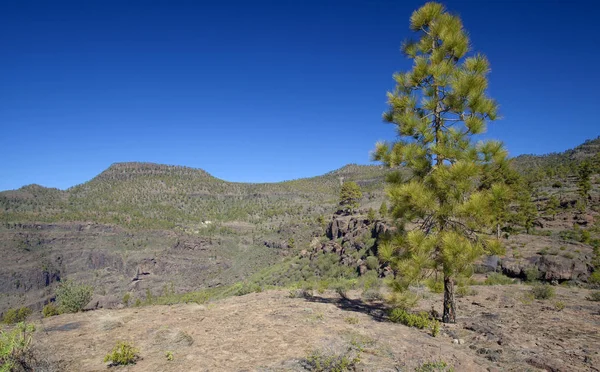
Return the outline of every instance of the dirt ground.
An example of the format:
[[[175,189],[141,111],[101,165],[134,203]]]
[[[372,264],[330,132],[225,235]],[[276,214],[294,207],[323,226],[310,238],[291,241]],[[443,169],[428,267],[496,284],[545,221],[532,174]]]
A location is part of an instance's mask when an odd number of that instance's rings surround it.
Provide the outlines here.
[[[230,298],[203,305],[188,304],[105,310],[63,315],[41,320],[38,324],[35,341],[36,350],[50,360],[59,363],[63,371],[304,371],[303,361],[311,351],[317,350],[327,354],[347,352],[360,358],[357,371],[413,371],[424,363],[444,361],[456,371],[598,371],[600,367],[600,303],[586,300],[587,290],[556,286],[556,298],[543,301],[532,300],[527,294],[531,287],[522,285],[488,287],[474,286],[476,293],[458,299],[458,324],[442,327],[441,334],[434,338],[425,330],[420,330],[387,321],[380,304],[363,302],[355,292],[348,300],[342,300],[334,293],[315,294],[312,298],[291,298],[289,291],[271,291]],[[132,366],[108,367],[103,358],[119,340],[132,341],[139,350],[140,359]],[[441,310],[441,295],[427,293],[418,308]],[[173,361],[167,361],[166,352],[173,352]]]

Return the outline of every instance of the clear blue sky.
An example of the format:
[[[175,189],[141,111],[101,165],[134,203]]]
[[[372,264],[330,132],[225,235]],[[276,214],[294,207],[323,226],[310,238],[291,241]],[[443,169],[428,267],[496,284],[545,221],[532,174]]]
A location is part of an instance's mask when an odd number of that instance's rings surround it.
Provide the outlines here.
[[[398,52],[401,41],[410,35],[408,22],[411,12],[425,2],[396,0],[292,1],[116,1],[112,0],[42,1],[1,1],[0,8],[0,117],[1,141],[0,191],[34,183],[51,187],[66,188],[87,181],[114,162],[145,161],[203,168],[219,178],[234,181],[275,181],[318,175],[350,163],[369,163],[369,153],[377,140],[394,139],[393,127],[382,123],[386,91],[393,88],[392,72],[409,69],[411,64]],[[503,119],[492,124],[487,136],[504,141],[512,155],[563,151],[600,134],[598,115],[599,93],[600,27],[595,18],[599,9],[594,1],[472,1],[446,1],[447,8],[461,15],[475,49],[487,55],[492,65],[490,94],[500,102]]]

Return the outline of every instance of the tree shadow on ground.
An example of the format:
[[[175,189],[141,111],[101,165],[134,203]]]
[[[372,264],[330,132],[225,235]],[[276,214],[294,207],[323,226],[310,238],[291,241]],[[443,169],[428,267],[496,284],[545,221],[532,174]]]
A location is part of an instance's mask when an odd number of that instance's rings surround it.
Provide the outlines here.
[[[304,296],[304,299],[309,302],[332,304],[345,311],[352,311],[362,313],[371,316],[374,320],[382,322],[388,321],[387,312],[387,308],[383,303],[367,302],[360,299],[342,298],[333,298],[316,296]]]

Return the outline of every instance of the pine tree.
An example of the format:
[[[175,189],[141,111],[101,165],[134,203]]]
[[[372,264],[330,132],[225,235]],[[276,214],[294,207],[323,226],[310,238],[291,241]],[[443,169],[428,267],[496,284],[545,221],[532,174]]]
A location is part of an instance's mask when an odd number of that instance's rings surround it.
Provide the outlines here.
[[[592,167],[589,161],[583,161],[579,166],[577,171],[578,175],[578,186],[582,204],[585,208],[591,187],[591,181]]]
[[[535,221],[538,215],[537,205],[532,201],[531,186],[527,184],[523,184],[520,188],[518,193],[516,197],[517,201],[517,210],[513,218],[513,222],[525,228],[527,235],[531,232]]]
[[[547,203],[546,209],[546,213],[552,217],[552,220],[555,220],[556,215],[560,206],[560,203],[558,199],[555,195],[552,195],[549,199]]]
[[[381,246],[380,255],[383,260],[389,262],[397,274],[394,289],[403,290],[411,283],[435,272],[444,273],[444,291],[443,322],[454,323],[456,318],[454,295],[454,285],[457,277],[467,272],[474,260],[484,254],[496,254],[502,251],[494,232],[498,220],[495,204],[500,205],[506,196],[506,186],[503,179],[486,179],[490,169],[507,166],[507,153],[501,143],[493,141],[473,143],[472,137],[485,131],[487,121],[497,119],[497,103],[486,96],[487,76],[490,70],[488,60],[480,54],[466,56],[470,49],[469,40],[460,18],[447,12],[441,4],[431,2],[416,10],[410,18],[410,28],[418,34],[418,40],[405,42],[402,47],[405,54],[414,61],[412,71],[394,74],[396,89],[388,95],[389,111],[384,114],[384,120],[396,125],[400,140],[393,143],[378,143],[372,157],[391,167],[404,166],[412,170],[412,177],[406,182],[399,180],[388,185],[387,193],[392,206],[392,214],[399,222],[416,221],[420,227],[398,236]]]
[[[347,211],[352,212],[359,207],[359,202],[363,195],[358,184],[352,181],[344,182],[341,188],[339,205]]]

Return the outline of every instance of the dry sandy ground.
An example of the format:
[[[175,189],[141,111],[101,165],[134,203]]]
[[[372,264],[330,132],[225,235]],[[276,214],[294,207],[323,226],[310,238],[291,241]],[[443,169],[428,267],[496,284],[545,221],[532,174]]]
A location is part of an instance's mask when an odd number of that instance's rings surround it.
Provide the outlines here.
[[[600,303],[585,300],[588,290],[558,287],[555,300],[533,301],[525,296],[531,287],[519,285],[489,287],[472,287],[479,293],[459,299],[459,318],[457,324],[443,327],[440,335],[434,338],[427,332],[386,321],[377,304],[368,304],[358,300],[341,300],[334,293],[316,294],[313,299],[289,298],[289,291],[271,291],[230,298],[205,305],[189,304],[95,311],[57,316],[40,321],[36,337],[36,348],[50,359],[61,363],[61,371],[105,371],[109,369],[102,359],[119,340],[132,341],[139,350],[140,359],[135,365],[109,368],[119,371],[303,371],[302,361],[312,349],[333,353],[350,349],[361,356],[357,371],[411,371],[426,362],[444,361],[456,371],[597,371],[600,366]],[[430,295],[419,304],[422,309],[441,308],[441,295]],[[560,300],[567,306],[559,311],[554,304]],[[167,361],[166,351],[172,351],[175,360]],[[453,339],[463,339],[463,344],[454,344]]]

